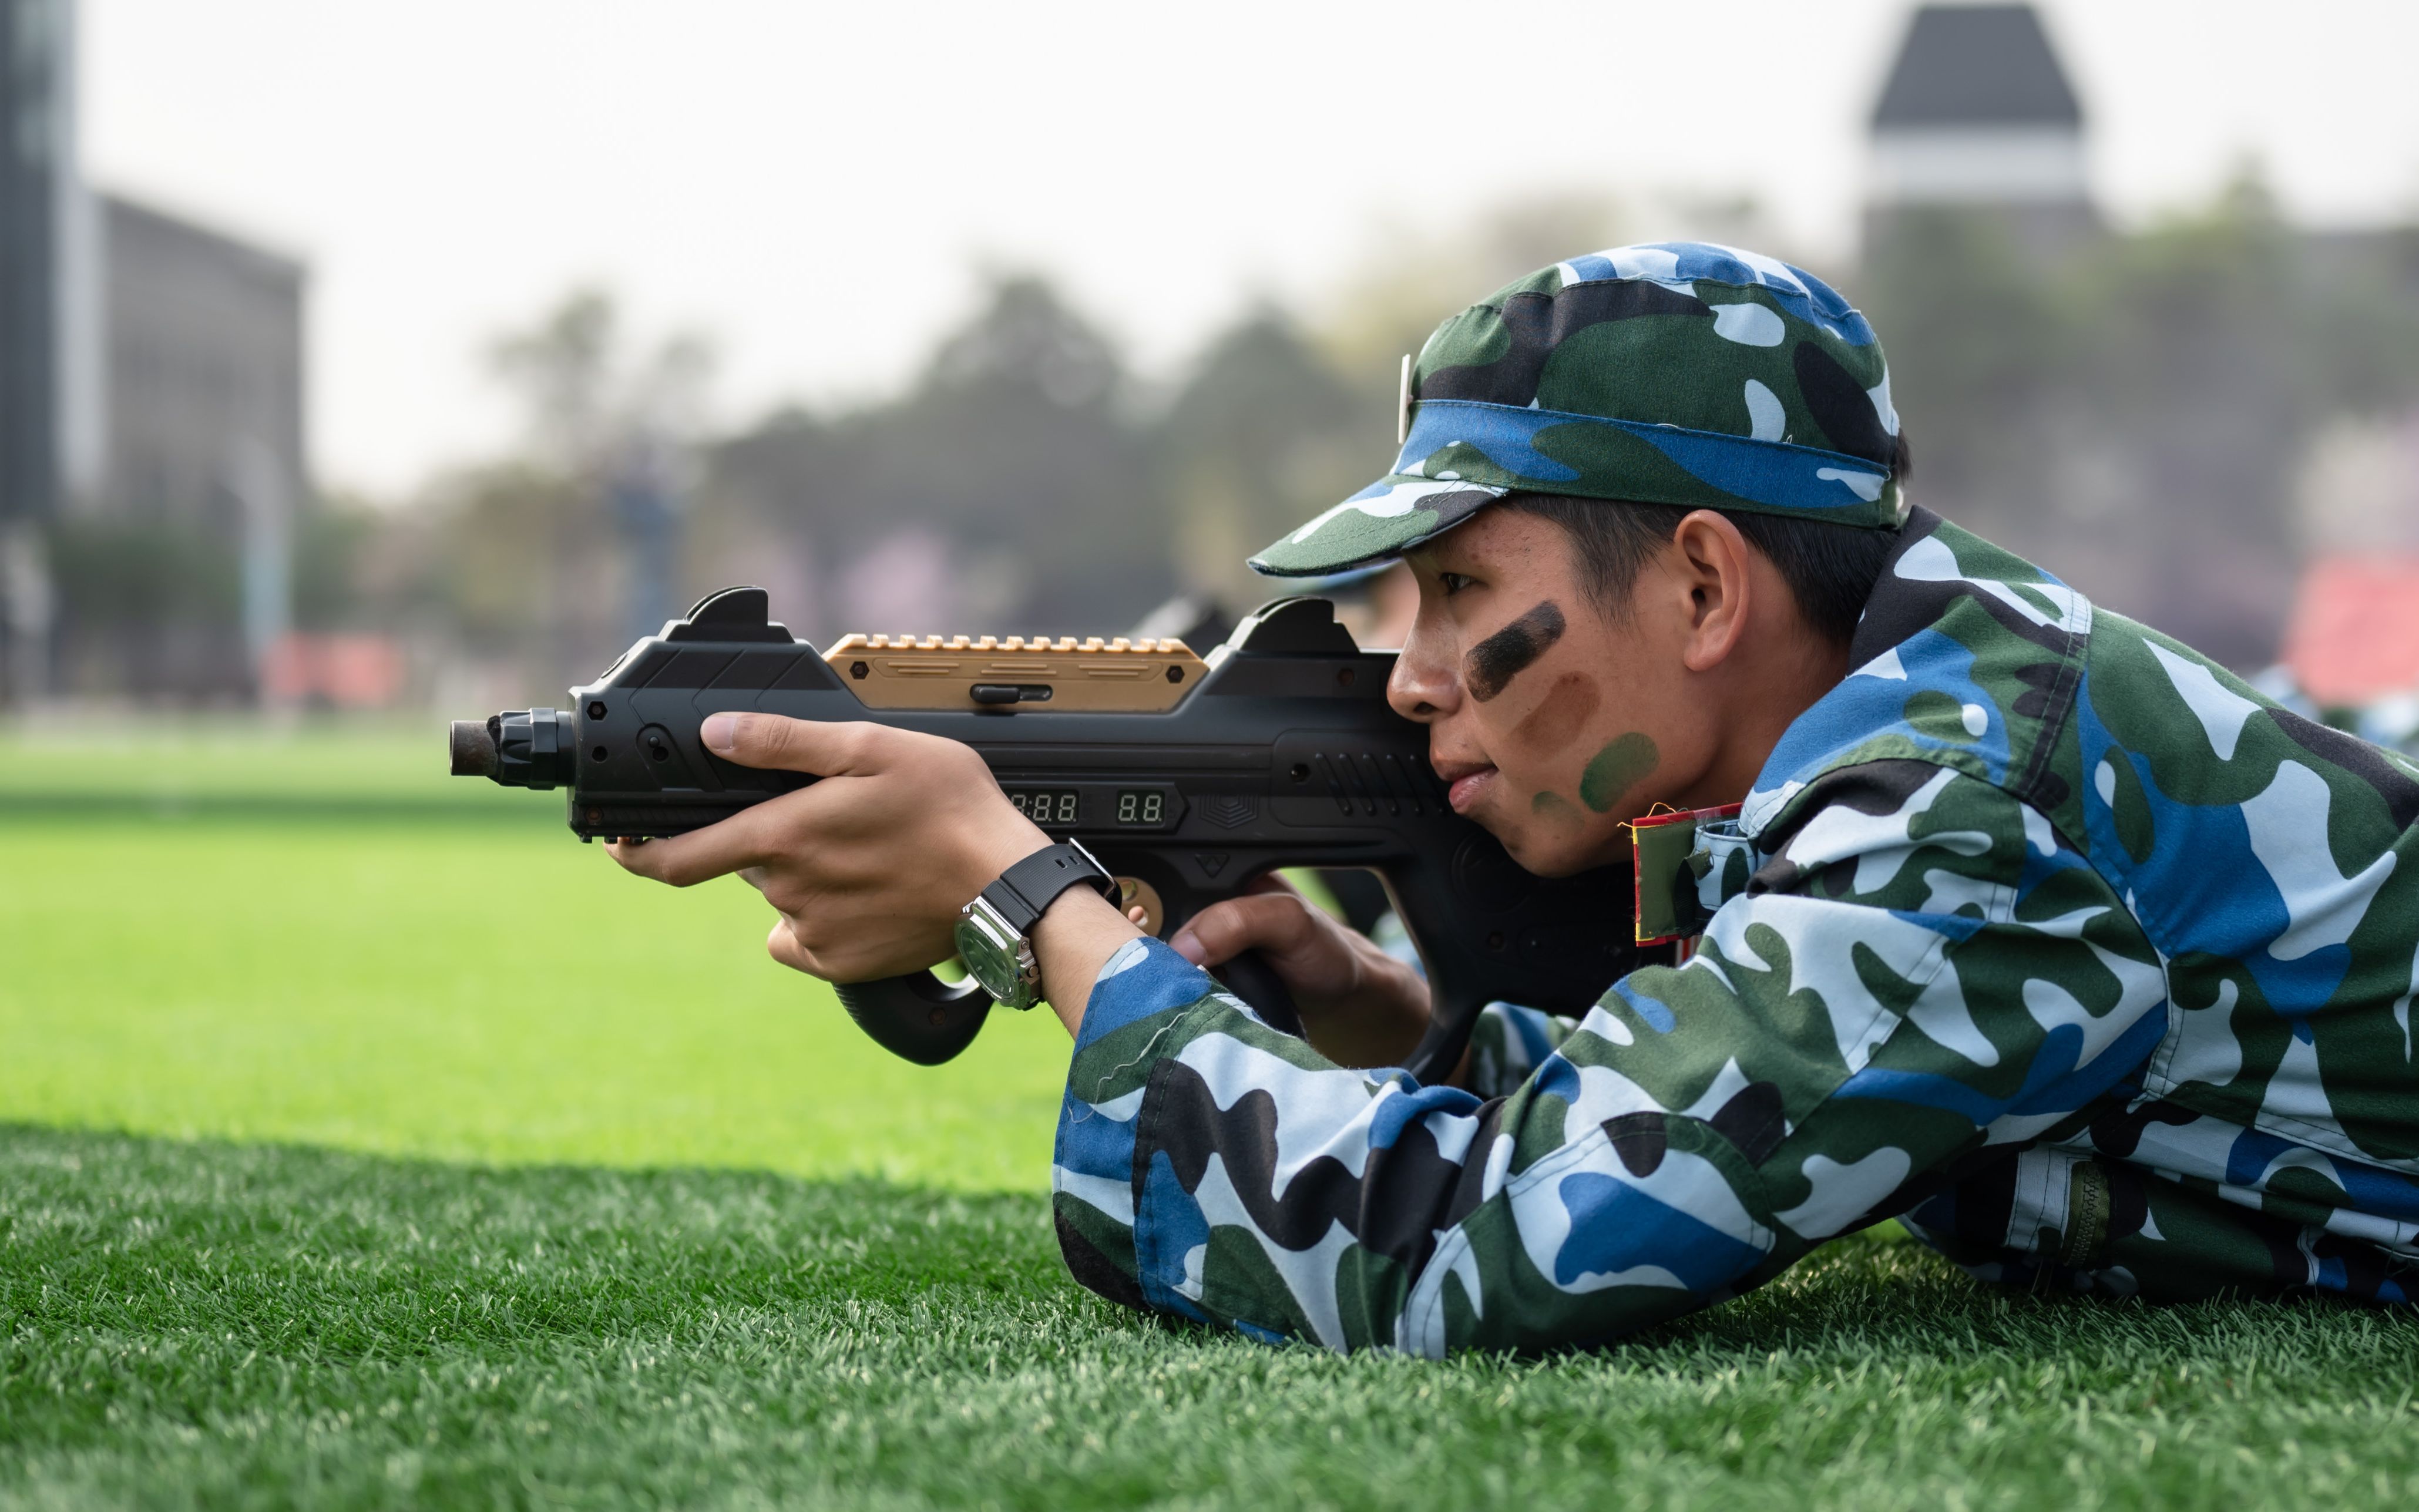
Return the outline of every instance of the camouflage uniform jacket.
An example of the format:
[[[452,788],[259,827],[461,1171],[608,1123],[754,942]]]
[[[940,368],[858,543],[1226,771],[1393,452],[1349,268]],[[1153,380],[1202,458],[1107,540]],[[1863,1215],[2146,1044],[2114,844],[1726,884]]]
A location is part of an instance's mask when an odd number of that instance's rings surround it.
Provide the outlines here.
[[[2419,1096],[2409,1023],[2419,960],[2419,776],[2401,759],[2280,710],[2182,646],[2108,612],[2016,558],[1918,511],[1867,608],[1845,679],[1790,726],[1744,806],[1758,867],[1685,966],[1635,971],[1576,1025],[1499,1006],[1481,1026],[1471,1091],[1338,1067],[1265,1024],[1158,942],[1135,941],[1110,962],[1087,1004],[1057,1134],[1053,1204],[1065,1257],[1084,1285],[1129,1304],[1344,1349],[1556,1348],[1606,1339],[1759,1286],[1826,1240],[1893,1214],[1980,1275],[2010,1282],[2168,1298],[2311,1288],[2403,1302],[2419,1262]]]

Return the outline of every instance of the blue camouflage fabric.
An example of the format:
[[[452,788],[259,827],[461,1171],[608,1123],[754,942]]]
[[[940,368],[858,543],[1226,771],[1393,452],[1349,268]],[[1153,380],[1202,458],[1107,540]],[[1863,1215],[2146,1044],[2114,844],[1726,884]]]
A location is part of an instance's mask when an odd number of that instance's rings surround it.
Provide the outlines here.
[[[1837,291],[1810,272],[1757,253],[1704,242],[1665,242],[1610,249],[1536,270],[1443,322],[1424,346],[1410,374],[1408,436],[1389,474],[1264,549],[1251,565],[1273,576],[1317,576],[1391,557],[1445,531],[1491,501],[1517,490],[1794,516],[1886,529],[1905,518],[1897,475],[1899,425],[1884,355],[1871,326]]]
[[[2419,773],[2402,759],[2281,710],[2201,657],[1957,528],[1918,512],[1867,608],[1847,676],[1785,733],[1740,815],[1756,864],[1743,892],[1722,903],[1687,964],[1633,972],[1576,1024],[1498,1007],[1480,1028],[1468,1090],[1338,1066],[1270,1026],[1158,942],[1134,941],[1109,964],[1082,1025],[1057,1134],[1054,1206],[1065,1257],[1086,1286],[1133,1305],[1346,1350],[1556,1349],[1605,1340],[1758,1287],[1826,1240],[1893,1214],[1976,1273],[2009,1283],[2170,1299],[2310,1290],[2403,1303],[2419,1274],[2419,1085],[2409,1018],[2419,976]]]

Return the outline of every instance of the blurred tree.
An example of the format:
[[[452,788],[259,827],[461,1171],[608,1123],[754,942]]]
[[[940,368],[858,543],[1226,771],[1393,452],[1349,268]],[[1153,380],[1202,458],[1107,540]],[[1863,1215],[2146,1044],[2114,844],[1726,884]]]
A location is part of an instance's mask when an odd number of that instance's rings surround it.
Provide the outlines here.
[[[2071,382],[2080,358],[2079,332],[2054,272],[2025,255],[2009,225],[1988,211],[1921,207],[1899,211],[1857,279],[1857,299],[1883,336],[1890,359],[1892,396],[1916,453],[1920,500],[2020,551],[2057,540],[2057,517],[2041,507],[2052,474],[2039,440],[2062,384]]]
[[[776,411],[750,428],[713,443],[701,451],[701,474],[684,536],[684,580],[698,594],[743,582],[767,588],[776,614],[797,634],[828,642],[835,621],[828,613],[815,524],[816,501],[855,461],[831,425],[794,405]]]
[[[1167,517],[1167,541],[1182,588],[1235,609],[1247,609],[1283,590],[1243,566],[1245,558],[1314,514],[1362,487],[1391,455],[1391,422],[1373,422],[1367,409],[1282,311],[1263,305],[1214,341],[1155,426],[1156,477]]]
[[[2069,409],[2065,427],[2123,439],[2125,496],[2077,501],[2098,517],[2099,548],[2134,570],[2121,608],[2238,666],[2273,657],[2289,603],[2297,565],[2291,483],[2328,393],[2330,356],[2319,339],[2327,293],[2305,275],[2296,238],[2279,220],[2263,184],[2246,173],[2204,212],[2111,241],[2087,269],[2081,301],[2090,337],[2078,390],[2088,409]]]
[[[51,568],[60,608],[54,641],[71,664],[59,669],[62,686],[106,697],[243,699],[251,692],[239,639],[242,594],[236,544],[228,532],[200,522],[156,518],[67,516],[50,527]]]
[[[575,289],[530,328],[504,335],[491,345],[488,366],[495,377],[518,393],[525,405],[529,456],[568,474],[591,465],[602,446],[611,407],[618,316],[612,300],[599,289]]]
[[[566,473],[589,471],[620,449],[633,431],[681,438],[695,434],[703,425],[705,395],[717,362],[712,342],[695,332],[674,332],[641,354],[627,351],[621,313],[611,295],[592,287],[569,292],[528,328],[505,333],[488,347],[490,374],[518,395],[524,407],[525,456]]]
[[[486,353],[489,369],[523,404],[523,436],[515,456],[443,475],[426,489],[423,521],[392,520],[385,528],[397,560],[379,564],[380,591],[399,617],[433,617],[461,651],[517,667],[521,680],[542,688],[592,675],[622,649],[635,625],[657,623],[675,609],[676,514],[685,480],[684,448],[701,429],[714,362],[712,345],[695,334],[678,333],[634,352],[615,301],[602,290],[574,290],[526,328],[499,337]]]
[[[431,489],[428,504],[439,525],[423,559],[434,590],[413,594],[439,613],[463,649],[480,657],[514,666],[537,688],[558,688],[594,674],[624,647],[619,586],[625,564],[589,482],[527,461],[507,461],[449,474]]]
[[[2273,657],[2297,571],[2296,483],[2329,416],[2398,414],[2419,397],[2419,287],[2395,252],[2402,239],[2325,239],[2285,226],[2255,169],[2246,169],[2211,207],[2134,235],[2103,237],[2055,260],[2027,254],[2010,227],[1986,211],[1903,211],[1858,279],[1860,298],[1890,349],[1893,396],[1917,455],[1913,497],[2061,573],[2107,608],[2142,619],[2240,667]]]
[[[1351,435],[1369,439],[1369,464],[1353,489],[1376,477],[1392,459],[1401,356],[1417,353],[1440,321],[1513,279],[1581,251],[1621,244],[1626,217],[1620,203],[1597,193],[1545,193],[1518,199],[1477,218],[1439,230],[1432,223],[1386,228],[1377,252],[1364,258],[1321,301],[1310,327],[1314,340],[1354,400],[1355,416],[1346,426]]]
[[[998,276],[974,316],[943,341],[911,389],[893,401],[821,424],[792,412],[716,446],[709,461],[698,531],[724,552],[754,528],[817,579],[808,611],[787,610],[794,625],[825,639],[845,628],[881,631],[1115,632],[1165,595],[1171,577],[1145,450],[1115,347],[1037,276]]]
[[[1397,237],[1304,321],[1263,303],[1220,332],[1158,406],[1129,379],[1113,343],[1039,276],[999,275],[898,396],[845,413],[788,409],[702,448],[676,578],[683,597],[739,580],[764,584],[792,628],[824,641],[841,630],[1112,633],[1127,626],[1179,585],[1246,606],[1280,588],[1244,573],[1241,557],[1376,476],[1392,456],[1397,363],[1442,316],[1488,288],[1576,250],[1623,239],[1615,207],[1597,197],[1521,203],[1455,236]],[[2208,211],[2049,259],[2027,252],[1988,216],[1909,214],[1841,285],[1873,315],[1891,349],[1894,395],[1918,455],[1914,496],[2070,576],[2095,597],[2247,665],[2269,656],[2291,572],[2293,494],[2317,432],[2351,415],[2396,426],[2419,396],[2419,239],[2290,232],[2249,176]],[[423,510],[360,527],[339,517],[316,550],[351,558],[359,590],[486,655],[532,649],[549,687],[617,652],[627,631],[612,612],[629,568],[598,494],[620,435],[697,432],[709,351],[677,340],[634,359],[609,300],[582,292],[495,347],[496,372],[522,396],[528,423],[519,456],[443,479]],[[1751,203],[1710,201],[1671,208],[1657,228],[1768,241]]]
[[[943,343],[917,386],[898,403],[860,416],[852,439],[862,451],[857,541],[877,544],[869,528],[937,531],[960,556],[949,567],[960,609],[983,629],[1003,614],[1032,629],[1101,631],[1126,625],[1164,594],[1169,579],[1162,535],[1165,517],[1153,504],[1142,445],[1127,412],[1124,373],[1109,343],[1038,277],[1000,278],[973,321]]]
[[[320,632],[377,624],[379,602],[372,594],[362,573],[366,559],[376,550],[386,522],[373,504],[358,497],[340,494],[321,499],[319,505],[298,521],[294,546],[292,623],[297,631]]]

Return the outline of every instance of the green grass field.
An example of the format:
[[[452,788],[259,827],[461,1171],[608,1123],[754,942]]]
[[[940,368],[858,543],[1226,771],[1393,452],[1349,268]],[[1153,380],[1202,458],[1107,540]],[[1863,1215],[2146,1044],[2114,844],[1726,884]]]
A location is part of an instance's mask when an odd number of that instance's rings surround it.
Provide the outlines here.
[[[2323,1305],[2149,1308],[2005,1297],[1978,1288],[1911,1243],[1848,1242],[1757,1296],[1605,1354],[1548,1361],[1339,1359],[1134,1319],[1080,1292],[1058,1270],[1041,1197],[1064,1036],[1038,1015],[998,1021],[961,1063],[931,1072],[892,1060],[857,1037],[826,994],[762,957],[763,906],[736,882],[676,893],[633,881],[563,832],[553,799],[441,779],[433,734],[223,733],[167,740],[0,739],[0,1506],[1671,1506],[2001,1507],[2397,1505],[2419,1492],[2419,1318]]]

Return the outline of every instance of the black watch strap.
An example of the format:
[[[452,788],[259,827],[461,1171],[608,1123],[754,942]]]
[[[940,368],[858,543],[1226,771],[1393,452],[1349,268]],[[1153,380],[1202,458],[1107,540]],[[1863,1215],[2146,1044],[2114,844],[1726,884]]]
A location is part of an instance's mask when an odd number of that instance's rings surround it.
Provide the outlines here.
[[[1116,881],[1081,845],[1071,841],[1049,845],[1013,865],[982,892],[982,896],[1019,934],[1028,936],[1038,920],[1062,892],[1076,885],[1091,885],[1105,900],[1116,903],[1118,890]]]

